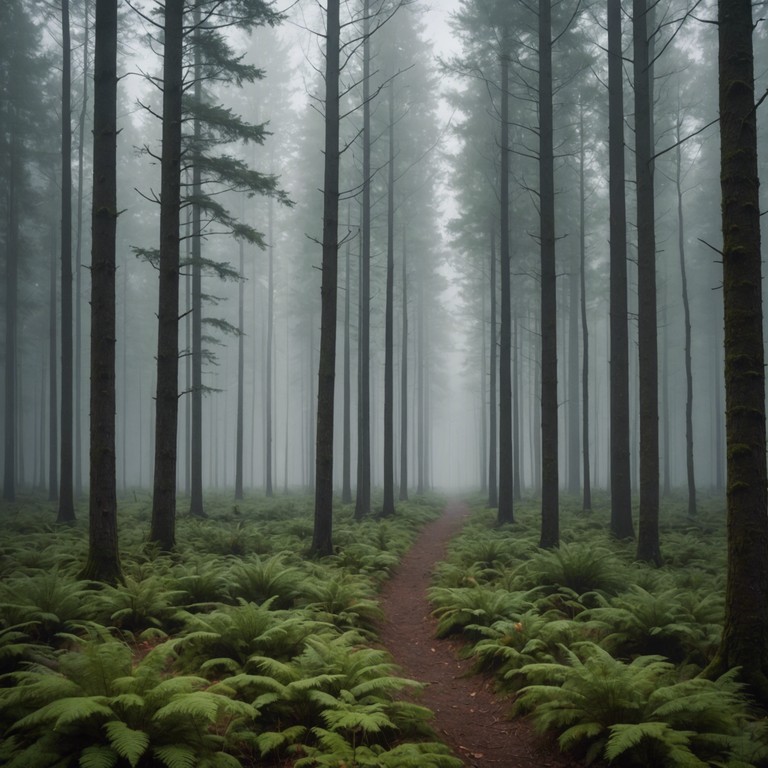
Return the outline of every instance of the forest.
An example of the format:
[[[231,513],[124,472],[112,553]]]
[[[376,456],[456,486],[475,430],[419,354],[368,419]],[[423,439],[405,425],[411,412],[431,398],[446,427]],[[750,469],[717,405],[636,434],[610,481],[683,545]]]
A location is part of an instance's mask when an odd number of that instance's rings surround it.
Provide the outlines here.
[[[767,154],[768,36],[765,0],[4,0],[0,9],[0,456],[0,764],[20,768],[320,768],[539,768],[543,765],[765,768],[768,764],[768,495],[760,179]]]

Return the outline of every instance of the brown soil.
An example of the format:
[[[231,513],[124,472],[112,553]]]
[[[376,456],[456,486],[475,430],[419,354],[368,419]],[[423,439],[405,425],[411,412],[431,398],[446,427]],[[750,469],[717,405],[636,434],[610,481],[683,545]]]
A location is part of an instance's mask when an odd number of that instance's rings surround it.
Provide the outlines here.
[[[580,763],[560,753],[556,744],[535,734],[530,723],[522,717],[510,719],[510,700],[494,693],[490,678],[471,674],[471,662],[458,658],[459,645],[456,641],[435,639],[436,623],[426,596],[431,580],[433,566],[444,558],[447,543],[461,528],[469,512],[467,505],[456,502],[448,505],[440,518],[425,527],[394,575],[382,589],[380,603],[384,616],[379,633],[381,641],[406,676],[427,684],[419,701],[435,713],[433,726],[439,738],[472,768],[576,768]]]

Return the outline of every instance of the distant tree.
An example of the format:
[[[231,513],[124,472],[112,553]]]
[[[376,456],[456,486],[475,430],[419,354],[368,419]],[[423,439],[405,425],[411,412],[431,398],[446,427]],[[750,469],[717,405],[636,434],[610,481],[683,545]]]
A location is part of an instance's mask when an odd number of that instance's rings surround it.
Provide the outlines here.
[[[752,695],[763,708],[768,707],[768,514],[766,454],[765,381],[763,333],[760,215],[755,93],[754,88],[753,17],[751,0],[718,0],[720,126],[724,301],[727,471],[728,563],[725,624],[718,654],[704,673],[713,676],[737,666]]]
[[[96,5],[94,76],[93,186],[92,207],[91,322],[91,348],[89,541],[88,558],[80,578],[114,583],[122,579],[118,547],[116,485],[115,428],[116,397],[115,392],[115,260],[117,211],[116,185],[117,109],[117,0],[100,0]]]
[[[394,487],[394,266],[394,257],[395,183],[395,110],[394,79],[390,79],[388,90],[388,154],[387,209],[387,248],[385,314],[384,429],[384,444],[383,501],[382,516],[387,517],[395,514]]]

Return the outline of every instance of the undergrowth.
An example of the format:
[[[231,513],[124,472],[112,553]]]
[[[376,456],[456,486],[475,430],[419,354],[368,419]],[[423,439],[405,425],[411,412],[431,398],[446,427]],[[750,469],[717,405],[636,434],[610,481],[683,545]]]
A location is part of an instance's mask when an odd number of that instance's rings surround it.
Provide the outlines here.
[[[554,550],[538,549],[538,506],[532,500],[517,506],[515,524],[497,527],[494,511],[477,507],[466,526],[450,545],[446,560],[437,567],[430,595],[440,635],[455,635],[466,641],[463,652],[474,661],[476,669],[494,676],[499,689],[513,696],[518,712],[528,713],[540,731],[557,734],[561,748],[586,761],[620,766],[758,768],[768,767],[768,724],[753,711],[733,672],[713,681],[697,677],[718,650],[724,613],[725,535],[723,502],[705,499],[698,519],[688,518],[683,505],[668,504],[662,512],[662,549],[665,565],[658,569],[634,561],[634,544],[610,539],[608,500],[587,515],[579,511],[574,499],[565,498],[561,515],[562,544]]]
[[[351,509],[341,508],[335,516],[335,555],[322,560],[305,558],[312,535],[311,498],[285,497],[278,500],[250,499],[233,506],[227,500],[208,500],[208,519],[178,518],[178,549],[169,557],[146,543],[150,504],[146,498],[120,504],[120,538],[125,580],[114,587],[77,580],[86,552],[87,530],[83,521],[64,528],[54,526],[46,505],[18,505],[0,516],[4,531],[0,556],[0,763],[11,768],[156,768],[230,768],[288,761],[298,766],[355,766],[453,768],[461,764],[430,732],[428,709],[401,700],[403,692],[419,686],[396,675],[387,654],[371,647],[379,612],[375,594],[424,523],[438,515],[444,502],[426,498],[400,505],[394,518],[353,522]]]

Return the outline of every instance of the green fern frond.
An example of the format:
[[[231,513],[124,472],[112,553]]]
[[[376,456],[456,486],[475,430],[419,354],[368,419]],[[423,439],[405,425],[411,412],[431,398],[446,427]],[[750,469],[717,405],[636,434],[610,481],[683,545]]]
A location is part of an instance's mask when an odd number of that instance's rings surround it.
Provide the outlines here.
[[[85,747],[80,755],[79,762],[80,768],[113,768],[119,759],[117,752],[108,746],[95,745]]]
[[[110,745],[119,755],[127,760],[131,768],[135,768],[142,756],[146,751],[150,742],[149,735],[142,731],[132,729],[120,720],[106,722],[104,726]]]
[[[197,754],[193,748],[180,745],[173,744],[171,745],[162,745],[152,748],[152,753],[161,763],[169,768],[196,768],[198,760]]]
[[[308,729],[303,725],[294,725],[279,731],[268,731],[260,733],[256,737],[256,743],[263,757],[275,751],[283,750],[290,745],[298,743],[305,735]]]

